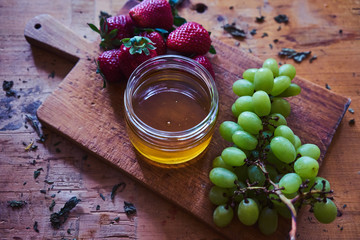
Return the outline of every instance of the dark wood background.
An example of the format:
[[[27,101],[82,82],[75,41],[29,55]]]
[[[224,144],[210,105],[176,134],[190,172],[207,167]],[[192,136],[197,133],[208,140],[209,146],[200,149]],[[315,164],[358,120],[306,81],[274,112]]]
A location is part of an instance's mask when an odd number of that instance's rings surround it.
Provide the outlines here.
[[[0,179],[2,186],[0,190],[0,235],[6,239],[51,238],[88,239],[110,238],[169,239],[222,239],[220,235],[194,218],[127,177],[117,170],[92,157],[53,132],[45,129],[48,138],[45,144],[37,144],[38,150],[26,152],[23,143],[28,144],[38,137],[30,125],[25,123],[25,114],[34,115],[38,107],[73,67],[73,63],[30,45],[24,39],[23,32],[26,22],[38,14],[48,13],[88,40],[93,42],[98,38],[84,23],[95,22],[101,9],[115,15],[125,1],[54,1],[50,4],[45,1],[1,1],[0,3],[0,18],[2,22],[0,29],[0,81],[14,81],[14,89],[19,97],[6,97],[3,91],[0,97]],[[351,98],[354,115],[348,112],[341,123],[324,160],[319,175],[329,179],[335,192],[336,203],[343,215],[330,225],[318,224],[314,218],[305,211],[301,212],[299,220],[299,239],[356,239],[359,235],[359,187],[357,183],[360,175],[359,160],[359,127],[348,123],[351,118],[357,120],[360,89],[358,63],[360,59],[359,41],[360,7],[356,1],[321,2],[301,1],[278,1],[274,3],[234,1],[206,1],[208,9],[203,13],[196,12],[198,1],[186,2],[179,14],[190,20],[200,22],[215,36],[229,45],[248,51],[261,59],[275,57],[282,47],[291,47],[301,51],[311,50],[319,58],[311,64],[307,61],[296,65],[298,75],[325,88],[326,83],[334,92]],[[63,229],[55,231],[50,228],[48,207],[54,198],[57,204],[54,209],[58,210],[73,195],[81,196],[84,201],[73,211]],[[223,32],[222,25],[233,22],[247,31],[256,28],[258,33],[242,41],[237,40]],[[129,219],[123,209],[123,201],[134,202],[139,214]],[[110,202],[111,187],[120,182],[125,182],[127,187]],[[26,200],[28,204],[23,209],[13,210],[6,205],[8,200]],[[46,190],[52,186],[44,183],[44,179],[56,182],[53,190],[56,194],[55,198],[40,193],[41,188]],[[287,25],[274,23],[273,17],[282,13],[288,14],[291,22]],[[259,16],[259,8],[267,20],[261,24],[254,22],[255,16]],[[33,174],[37,168],[43,168],[39,177],[34,181]],[[36,233],[32,228],[34,221],[38,222],[40,232]],[[99,196],[100,192],[107,198],[104,202]],[[120,221],[112,223],[114,217],[120,217]],[[265,31],[269,37],[261,37]],[[98,204],[101,210],[95,210]],[[274,44],[273,39],[280,39]]]

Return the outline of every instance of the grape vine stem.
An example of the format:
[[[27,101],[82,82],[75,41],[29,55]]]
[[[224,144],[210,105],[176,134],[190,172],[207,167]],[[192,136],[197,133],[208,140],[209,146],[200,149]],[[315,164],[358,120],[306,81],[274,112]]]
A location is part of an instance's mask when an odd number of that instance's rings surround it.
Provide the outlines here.
[[[270,184],[274,185],[274,189],[278,189],[275,192],[279,197],[282,202],[288,207],[291,213],[291,219],[292,217],[291,225],[291,229],[289,233],[290,240],[295,240],[296,238],[296,230],[297,228],[296,223],[296,219],[297,215],[296,210],[291,200],[284,196],[280,189],[279,191],[279,187],[279,186],[270,179],[267,171],[264,164],[260,161],[255,161],[254,163],[258,166],[265,175]]]

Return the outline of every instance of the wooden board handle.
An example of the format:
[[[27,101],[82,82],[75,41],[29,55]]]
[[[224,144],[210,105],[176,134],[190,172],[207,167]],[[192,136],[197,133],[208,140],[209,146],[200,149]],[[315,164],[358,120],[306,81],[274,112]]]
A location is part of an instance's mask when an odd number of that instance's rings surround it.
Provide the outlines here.
[[[27,23],[25,28],[24,33],[26,39],[29,43],[53,52],[66,58],[74,62],[76,62],[81,58],[85,57],[87,52],[91,47],[89,49],[90,42],[80,37],[60,22],[51,16],[47,14],[43,14],[37,16],[32,19]]]

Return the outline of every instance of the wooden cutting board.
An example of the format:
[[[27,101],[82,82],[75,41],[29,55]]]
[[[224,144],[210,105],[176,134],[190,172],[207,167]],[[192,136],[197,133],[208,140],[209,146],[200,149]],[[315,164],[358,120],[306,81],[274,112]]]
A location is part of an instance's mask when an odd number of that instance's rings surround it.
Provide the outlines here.
[[[219,230],[212,222],[212,214],[214,207],[208,199],[208,192],[211,186],[208,176],[212,164],[212,160],[221,153],[222,149],[229,145],[216,132],[208,150],[202,158],[177,167],[162,167],[154,165],[144,160],[136,154],[128,138],[125,128],[123,108],[123,94],[126,83],[109,86],[103,90],[101,77],[95,73],[96,69],[95,60],[99,53],[98,43],[91,43],[74,33],[49,15],[40,15],[28,22],[25,31],[25,37],[32,44],[59,54],[77,63],[72,70],[60,84],[58,88],[51,94],[37,111],[38,118],[47,126],[60,133],[106,162],[121,170],[170,201],[176,204],[219,231],[230,239],[259,239],[264,238],[255,227],[246,227],[236,220],[228,227]],[[350,100],[318,86],[297,76],[293,81],[302,87],[302,93],[298,96],[289,99],[293,110],[288,120],[288,124],[301,139],[305,143],[316,143],[322,151],[320,163],[343,116],[350,103]],[[243,71],[248,68],[260,67],[263,60],[258,59],[247,53],[229,46],[213,38],[213,44],[217,51],[216,55],[211,58],[216,74],[216,81],[220,97],[219,119],[218,124],[225,120],[234,120],[230,108],[236,97],[232,92],[232,83],[241,76]],[[277,239],[286,237],[290,228],[289,221],[281,219],[279,229],[273,237]]]

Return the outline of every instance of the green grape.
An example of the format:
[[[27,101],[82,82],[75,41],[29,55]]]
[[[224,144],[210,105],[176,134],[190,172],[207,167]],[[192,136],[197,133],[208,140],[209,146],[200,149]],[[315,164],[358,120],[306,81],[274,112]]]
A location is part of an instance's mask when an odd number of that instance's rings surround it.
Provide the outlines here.
[[[278,137],[274,137],[271,141],[270,146],[271,150],[276,157],[281,161],[285,163],[290,163],[294,161],[296,157],[296,152],[295,148],[291,142],[287,139],[283,137],[279,136]]]
[[[251,69],[246,69],[248,70],[244,71],[242,78],[243,76],[243,79],[245,79],[251,82],[254,82],[254,78],[255,74],[256,73],[258,69],[256,68],[249,68]]]
[[[295,173],[288,173],[284,175],[279,182],[279,187],[285,189],[281,190],[281,191],[286,194],[291,194],[297,192],[302,182],[302,181],[299,175]]]
[[[242,129],[236,122],[230,121],[225,121],[220,124],[219,129],[220,135],[227,141],[232,142],[232,135],[237,131]]]
[[[248,198],[243,200],[239,203],[237,214],[240,221],[245,225],[249,226],[253,225],[257,222],[259,214],[259,209],[258,205],[255,200],[251,199],[252,198]]]
[[[265,235],[270,235],[276,232],[278,225],[278,215],[276,210],[268,207],[266,207],[262,209],[260,215],[259,214],[258,224],[260,231]]]
[[[296,70],[294,66],[290,64],[282,64],[284,65],[280,66],[279,71],[279,76],[288,76],[291,80],[295,77],[296,73]]]
[[[246,165],[242,165],[244,166],[236,167],[235,167],[233,171],[236,175],[237,176],[239,181],[246,182],[246,179],[248,179],[248,166]]]
[[[262,136],[265,140],[267,138],[271,138],[273,135],[273,133],[269,131],[264,131],[262,132]]]
[[[266,165],[265,169],[266,169],[268,173],[271,180],[273,181],[277,178],[275,177],[278,176],[278,173],[274,167],[269,165]]]
[[[283,91],[283,92],[278,95],[278,97],[287,97],[296,96],[296,95],[300,94],[301,91],[301,87],[298,85],[294,83],[290,83],[289,87]]]
[[[324,178],[320,177],[316,177],[314,183],[317,183],[315,187],[313,188],[316,190],[318,190],[328,192],[332,189],[330,189],[330,185],[329,181]],[[324,183],[322,182],[325,182],[325,189],[324,187]]]
[[[284,175],[282,174],[280,174],[276,176],[273,181],[276,183],[278,183]]]
[[[268,119],[269,124],[271,124],[277,127],[278,126],[283,125],[287,125],[287,122],[284,116],[279,113],[274,113],[269,115],[269,121]],[[268,126],[269,130],[272,132],[274,132],[275,128],[273,126],[269,125]]]
[[[220,227],[224,227],[230,224],[233,218],[234,212],[233,214],[233,210],[230,206],[224,205],[219,205],[214,211],[213,216],[213,220],[216,226]]]
[[[217,156],[213,161],[212,166],[214,168],[219,167],[227,169],[231,171],[233,170],[233,167],[229,165],[224,162],[221,156]]]
[[[286,118],[290,115],[291,109],[291,107],[288,101],[285,99],[277,97],[276,97],[272,99],[271,109],[271,113],[279,113],[285,117]]]
[[[291,83],[291,79],[289,77],[285,76],[279,76],[274,79],[274,83],[273,88],[271,92],[272,97],[273,96],[277,96],[283,92],[287,89],[288,89]]]
[[[264,116],[269,115],[269,114],[271,110],[271,102],[269,96],[266,92],[259,90],[254,93],[252,97],[252,100],[254,108],[254,112],[259,116]]]
[[[212,187],[209,192],[209,198],[211,202],[215,205],[221,205],[227,203],[229,199],[230,195],[230,193],[228,189],[219,187],[217,186],[212,186]]]
[[[274,82],[274,78],[273,74],[271,70],[267,68],[259,68],[255,74],[254,79],[254,87],[256,91],[261,90],[265,91],[266,93],[270,93],[273,87]]]
[[[319,165],[317,161],[310,157],[304,156],[297,159],[294,164],[294,169],[297,174],[303,179],[312,179],[316,177],[318,173],[319,167]]]
[[[244,149],[239,148],[245,153],[246,157],[249,157],[251,155],[251,151]],[[234,146],[236,146],[235,144]]]
[[[251,96],[241,96],[243,97],[239,97],[234,103],[236,108],[239,113],[239,114],[245,111],[255,112],[254,111],[254,106],[253,101]]]
[[[237,181],[238,180],[236,174],[231,171],[227,169],[218,167],[212,169],[209,174],[210,181],[215,185],[224,188],[231,188],[235,186],[235,181]]]
[[[292,167],[287,164],[286,163],[281,161],[275,156],[270,147],[270,149],[267,153],[267,161],[276,167],[277,170],[281,173],[287,172],[291,172],[293,171]],[[278,182],[280,180],[278,180],[274,182]]]
[[[284,204],[283,203],[279,205],[274,204],[275,210],[276,208],[277,213],[286,219],[291,219],[291,212],[288,207]]]
[[[248,173],[249,179],[251,183],[257,182],[257,186],[264,186],[266,179],[266,178],[264,174],[260,169],[258,166],[252,165],[248,167]]]
[[[232,166],[240,166],[244,165],[245,162],[243,161],[246,159],[246,155],[241,149],[234,147],[226,147],[222,152],[221,156],[224,162],[229,165]]]
[[[232,105],[231,110],[234,117],[235,115],[236,119],[240,114],[241,113],[236,107],[235,103],[233,104]]]
[[[263,140],[262,144],[270,144],[270,141],[273,136],[273,133],[270,131],[269,130],[261,132],[262,137],[261,135],[261,137]],[[267,148],[270,149],[270,146]],[[265,151],[268,151],[266,148]]]
[[[238,79],[240,80],[235,81],[232,88],[234,93],[239,96],[251,96],[254,92],[254,84],[251,82],[247,80],[242,79]]]
[[[313,185],[313,190],[323,191],[325,192],[329,192],[331,190],[329,181],[324,178],[320,177],[315,177],[314,179],[310,180],[309,184],[308,182],[308,187],[304,189],[304,192],[308,192]],[[318,194],[314,194],[315,197],[317,197],[320,195]],[[325,189],[324,186],[324,182],[325,184]],[[314,185],[315,183],[315,187]]]
[[[279,69],[278,64],[276,60],[272,58],[270,58],[265,60],[262,66],[263,68],[267,68],[271,70],[273,74],[274,77],[277,77],[279,74]]]
[[[283,137],[287,139],[295,146],[295,136],[293,132],[289,127],[285,125],[280,125],[282,126],[279,126],[275,129],[274,134],[275,138],[276,136],[280,136]]]
[[[253,151],[251,151],[251,155],[254,159],[258,159],[259,157],[259,151],[255,150]]]
[[[255,113],[246,111],[240,114],[238,118],[238,123],[243,129],[245,131],[251,134],[258,134],[259,131],[263,129],[263,125],[261,120]]]
[[[233,141],[239,148],[247,150],[254,150],[256,147],[258,143],[258,142],[257,138],[250,134],[244,131],[240,131],[242,130],[238,131],[237,131],[233,134],[232,139]]]
[[[321,153],[319,147],[317,145],[313,144],[303,144],[305,145],[301,145],[297,150],[297,154],[300,154],[302,156],[306,156],[314,158],[315,160],[319,159]]]
[[[294,145],[295,149],[297,149],[301,146],[301,142],[300,138],[296,135],[294,135],[295,140],[295,144]]]
[[[322,202],[316,202],[314,205],[313,210],[315,218],[320,222],[323,223],[327,224],[332,222],[336,219],[337,213],[337,208],[333,201],[327,198],[326,201],[327,202],[320,201]]]

